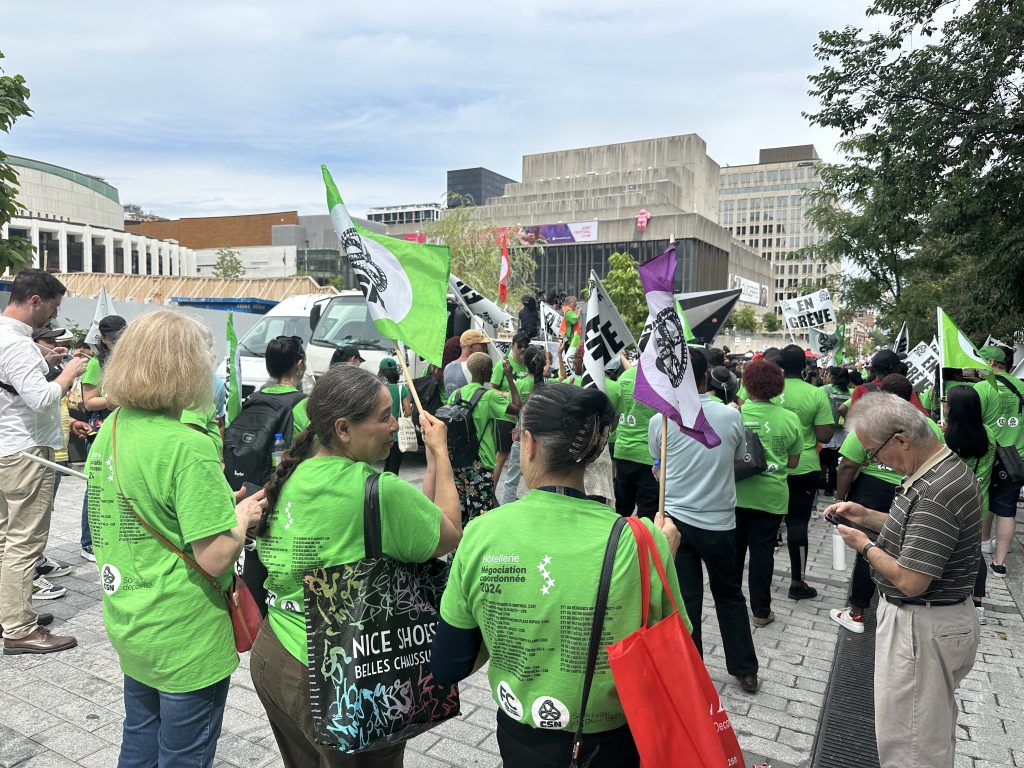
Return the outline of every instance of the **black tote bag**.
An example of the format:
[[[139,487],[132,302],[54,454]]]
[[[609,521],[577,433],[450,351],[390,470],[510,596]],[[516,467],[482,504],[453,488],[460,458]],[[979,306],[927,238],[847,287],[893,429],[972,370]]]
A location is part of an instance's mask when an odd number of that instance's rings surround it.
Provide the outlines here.
[[[767,461],[765,451],[757,433],[745,428],[744,435],[745,444],[743,458],[736,462],[734,470],[735,479],[737,482],[752,476],[765,472],[767,468]]]
[[[309,659],[309,692],[316,742],[353,754],[403,742],[460,713],[458,686],[435,684],[430,668],[431,645],[449,565],[438,559],[419,564],[400,562],[382,554],[380,509],[378,490],[379,474],[367,478],[364,503],[365,557],[355,562],[310,570],[304,577],[304,601]]]

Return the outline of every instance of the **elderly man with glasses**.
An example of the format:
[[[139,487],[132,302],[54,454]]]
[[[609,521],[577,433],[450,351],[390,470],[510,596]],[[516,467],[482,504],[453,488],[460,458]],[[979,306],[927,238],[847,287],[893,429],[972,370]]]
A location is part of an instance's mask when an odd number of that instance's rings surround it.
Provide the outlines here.
[[[981,495],[973,472],[937,439],[926,418],[907,401],[887,393],[868,393],[853,407],[848,421],[871,458],[904,474],[888,515],[852,502],[840,502],[825,508],[825,519],[836,524],[846,544],[865,556],[879,591],[874,678],[876,737],[881,768],[916,765],[953,767],[958,709],[953,692],[974,664],[979,638],[979,627],[971,596],[980,555]],[[879,531],[874,543],[867,531]]]

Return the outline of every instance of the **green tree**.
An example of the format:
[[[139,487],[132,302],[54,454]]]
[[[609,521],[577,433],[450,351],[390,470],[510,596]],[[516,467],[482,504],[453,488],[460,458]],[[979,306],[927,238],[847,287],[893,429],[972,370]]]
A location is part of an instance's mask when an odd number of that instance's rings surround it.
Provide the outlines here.
[[[25,83],[25,79],[20,75],[7,76],[3,74],[4,70],[0,66],[0,133],[8,133],[16,120],[20,117],[32,115],[27,103],[30,93]],[[18,212],[20,206],[16,201],[18,189],[18,178],[14,169],[7,161],[8,155],[0,150],[0,224],[8,223]],[[22,238],[15,237],[8,240],[0,240],[0,273],[9,268],[14,272],[31,263],[33,250],[30,242]],[[0,51],[0,61],[5,57]]]
[[[749,306],[732,310],[725,324],[737,330],[751,332],[757,330],[758,322],[754,309]]]
[[[339,291],[345,290],[345,284],[343,276],[338,276],[327,281],[329,285]]]
[[[614,253],[609,256],[609,271],[601,281],[607,292],[626,324],[638,341],[648,314],[648,306],[636,262],[629,252]]]
[[[213,267],[213,275],[218,278],[239,278],[245,275],[245,268],[239,257],[240,253],[225,246],[216,252],[217,259]]]
[[[1024,139],[1021,81],[1024,77],[1024,14],[1015,4],[989,0],[954,5],[944,0],[870,0],[866,14],[887,21],[874,33],[853,26],[821,33],[814,51],[824,68],[810,78],[812,95],[820,101],[819,111],[806,115],[812,124],[841,131],[846,164],[823,170],[824,190],[812,218],[829,237],[820,252],[844,263],[843,298],[859,309],[880,309],[883,326],[908,320],[913,338],[931,337],[935,303],[941,304],[965,331],[977,339],[988,333],[1012,337],[1024,324]]]
[[[773,333],[781,330],[782,326],[781,320],[775,312],[768,311],[761,317],[761,326],[762,330],[769,333]]]

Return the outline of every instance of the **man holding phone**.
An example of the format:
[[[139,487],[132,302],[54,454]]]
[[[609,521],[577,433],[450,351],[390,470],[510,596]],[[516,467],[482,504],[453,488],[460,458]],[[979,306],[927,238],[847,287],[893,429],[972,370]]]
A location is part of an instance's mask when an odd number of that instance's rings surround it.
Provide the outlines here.
[[[866,394],[852,409],[848,422],[870,456],[904,475],[888,515],[849,501],[832,504],[824,510],[825,520],[844,518],[858,527],[840,524],[836,527],[847,545],[860,553],[870,566],[880,597],[878,605],[874,680],[876,738],[881,768],[914,765],[953,766],[957,707],[953,692],[974,665],[980,630],[971,599],[980,555],[981,495],[972,470],[938,440],[924,416],[913,405],[895,395],[879,392]],[[874,544],[860,527],[880,532]]]

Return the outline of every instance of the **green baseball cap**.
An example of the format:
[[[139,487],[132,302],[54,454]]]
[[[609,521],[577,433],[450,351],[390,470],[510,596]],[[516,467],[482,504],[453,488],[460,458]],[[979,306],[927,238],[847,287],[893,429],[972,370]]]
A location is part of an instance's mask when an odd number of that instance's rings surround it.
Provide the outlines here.
[[[983,359],[987,360],[991,359],[1000,363],[1005,362],[1005,352],[999,347],[992,345],[982,347],[979,351],[979,353]]]

